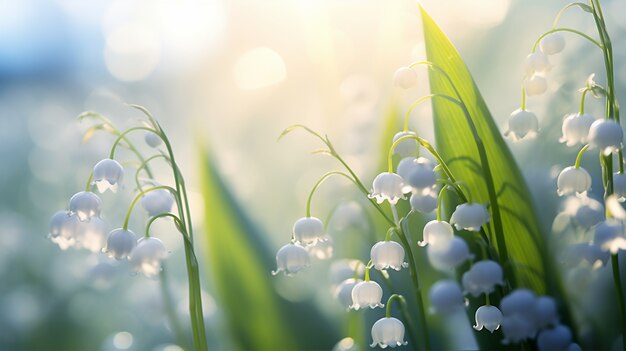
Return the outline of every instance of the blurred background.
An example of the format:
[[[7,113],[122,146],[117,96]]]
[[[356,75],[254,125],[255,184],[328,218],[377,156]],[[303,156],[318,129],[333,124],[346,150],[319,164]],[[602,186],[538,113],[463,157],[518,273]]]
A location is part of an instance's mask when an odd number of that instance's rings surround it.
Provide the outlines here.
[[[379,170],[386,115],[403,113],[412,101],[428,92],[427,72],[419,70],[419,87],[406,91],[392,87],[391,78],[397,68],[425,58],[418,7],[413,1],[360,0],[322,1],[299,0],[163,1],[0,0],[0,282],[0,350],[180,350],[163,313],[160,282],[133,274],[127,265],[79,250],[62,251],[46,238],[50,215],[66,207],[69,196],[82,189],[94,164],[107,156],[113,137],[98,133],[86,145],[80,142],[90,122],[79,123],[76,118],[84,110],[94,110],[112,119],[120,130],[137,124],[142,115],[124,104],[131,103],[148,107],[170,135],[180,165],[190,187],[194,222],[201,234],[206,226],[204,204],[223,201],[222,197],[210,198],[201,194],[204,155],[208,155],[221,181],[262,241],[270,256],[290,239],[292,222],[303,215],[307,194],[319,175],[339,167],[331,159],[309,153],[322,146],[307,134],[292,134],[277,144],[277,137],[286,126],[299,122],[327,135],[367,185]],[[497,123],[505,130],[508,114],[519,106],[524,60],[537,36],[549,29],[562,1],[522,0],[427,0],[422,3],[459,50],[470,69]],[[278,297],[314,314],[297,316],[287,322],[314,329],[316,320],[330,321],[327,333],[312,333],[301,348],[330,349],[345,336],[346,312],[332,297],[333,275],[327,272],[341,258],[366,258],[369,242],[347,241],[359,235],[381,236],[363,211],[361,195],[342,181],[330,181],[313,200],[313,215],[327,219],[335,245],[335,257],[294,278],[270,278],[269,269],[258,270]],[[601,84],[605,81],[600,53],[582,40],[568,35],[565,52],[551,59],[554,66],[549,78],[549,93],[528,99],[528,107],[538,114],[543,131],[535,142],[510,145],[533,192],[546,234],[561,206],[555,190],[555,175],[575,158],[573,152],[557,142],[563,114],[578,111],[578,89],[591,72]],[[220,299],[215,277],[220,275],[205,241],[200,238],[205,316],[213,349],[247,348],[228,317],[232,302]],[[181,240],[168,223],[158,225],[155,232],[172,252],[165,265],[171,273],[168,285],[184,321],[187,295]],[[625,2],[603,1],[614,43],[618,98],[626,102]],[[130,181],[118,195],[104,194],[106,220],[114,227],[119,227],[133,191]],[[413,114],[411,124],[421,135],[432,138],[430,106],[425,104]],[[561,23],[594,34],[593,20],[574,10]],[[140,233],[147,217],[137,211],[130,225]],[[597,117],[603,115],[603,103],[589,100],[587,109]],[[171,179],[165,167],[156,173],[167,183]],[[347,339],[335,347],[349,350],[353,342]],[[595,198],[601,199],[601,184],[593,184]],[[590,276],[577,271],[576,283]],[[598,162],[591,154],[583,162]]]

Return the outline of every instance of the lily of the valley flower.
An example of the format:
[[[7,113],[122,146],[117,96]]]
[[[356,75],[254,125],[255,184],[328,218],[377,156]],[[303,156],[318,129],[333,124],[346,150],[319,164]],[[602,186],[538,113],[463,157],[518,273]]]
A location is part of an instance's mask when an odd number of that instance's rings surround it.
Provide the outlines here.
[[[480,228],[490,220],[490,215],[485,205],[474,203],[463,203],[465,204],[458,205],[455,211],[450,218],[450,223],[455,225],[457,230],[480,231]]]
[[[437,206],[437,200],[438,192],[433,188],[418,192],[413,192],[411,196],[409,201],[412,209],[418,212],[423,213],[429,213],[435,210]]]
[[[116,193],[123,176],[123,168],[120,163],[112,159],[103,159],[94,166],[93,173],[93,182],[100,193],[110,190]]]
[[[504,286],[503,271],[501,267],[497,262],[490,260],[484,260],[475,263],[467,272],[465,272],[462,278],[462,282],[466,291],[467,292],[476,297],[483,293],[488,294],[494,291],[496,285]]]
[[[436,246],[430,245],[427,248],[427,253],[429,261],[435,269],[443,271],[449,271],[456,268],[463,263],[473,257],[465,240],[455,236],[450,240],[449,244],[442,248]]]
[[[107,244],[104,252],[108,254],[109,256],[118,260],[126,259],[135,247],[137,243],[137,239],[135,234],[131,231],[123,228],[119,228],[110,232],[107,239]]]
[[[379,241],[371,249],[371,257],[372,265],[378,270],[384,270],[390,268],[398,271],[402,268],[408,267],[408,263],[404,262],[405,251],[401,245],[394,241]]]
[[[566,143],[567,146],[573,146],[577,144],[583,144],[587,143],[590,127],[594,123],[595,119],[591,114],[585,114],[573,113],[565,116],[562,126],[562,137],[558,140],[562,143]]]
[[[373,341],[370,347],[380,346],[381,348],[403,346],[408,344],[404,341],[405,327],[401,321],[393,317],[385,317],[376,321],[372,327],[371,333]]]
[[[352,304],[349,308],[356,310],[363,309],[369,307],[372,309],[379,307],[384,307],[384,304],[381,303],[383,293],[382,289],[379,284],[374,281],[363,281],[358,283],[353,287],[351,295],[352,299]]]
[[[146,193],[141,199],[141,203],[143,208],[147,211],[150,216],[155,216],[160,214],[167,213],[171,212],[173,206],[175,202],[175,200],[171,193],[167,190],[163,189],[158,189]]]
[[[558,176],[557,181],[557,192],[559,196],[567,195],[573,193],[583,194],[590,190],[591,188],[592,179],[588,172],[582,167],[569,166],[562,170]]]
[[[144,274],[147,278],[152,278],[156,276],[160,273],[162,260],[165,259],[168,253],[163,243],[160,239],[153,237],[144,238],[144,237],[139,239],[136,246],[130,253],[129,260],[135,271]]]
[[[465,307],[465,302],[461,288],[456,281],[449,279],[447,280],[441,280],[432,285],[429,292],[429,297],[431,305],[430,311],[431,313],[450,314]]]
[[[404,139],[397,144],[392,152],[393,155],[398,155],[403,158],[412,157],[416,155],[418,146],[417,141],[413,138]],[[392,140],[392,144],[399,140],[399,139],[403,137],[410,136],[416,137],[416,133],[411,131],[402,131],[395,134]]]
[[[588,229],[604,220],[605,216],[605,209],[603,205],[598,201],[585,196],[580,198],[580,203],[578,207],[575,212],[574,219],[577,224],[583,228]]]
[[[547,90],[547,80],[543,77],[535,74],[528,78],[524,79],[524,86],[526,94],[530,96],[539,95],[544,94]]]
[[[146,144],[153,148],[155,148],[161,145],[162,141],[161,137],[156,134],[152,132],[146,132],[144,135],[144,140]]]
[[[423,157],[420,157],[414,160],[413,167],[409,171],[405,179],[406,183],[412,187],[416,191],[420,191],[431,188],[435,185],[437,179],[437,175],[431,162],[431,161]]]
[[[334,290],[334,296],[339,302],[343,306],[348,310],[353,303],[352,298],[352,291],[354,286],[358,283],[363,281],[359,279],[355,280],[354,278],[349,278],[340,283]]]
[[[69,205],[69,210],[71,214],[76,214],[80,221],[89,221],[93,217],[99,216],[101,211],[101,200],[96,194],[92,192],[83,191],[78,193],[77,193],[70,198]]]
[[[78,239],[77,246],[84,248],[94,253],[98,253],[102,251],[106,244],[108,226],[106,222],[97,217],[93,217],[89,222],[81,222],[79,227],[80,233]]]
[[[496,306],[485,305],[478,308],[475,314],[476,323],[473,327],[478,331],[482,330],[484,328],[488,330],[492,333],[499,328],[503,320],[503,314]]]
[[[272,271],[272,275],[276,275],[283,271],[287,276],[293,275],[310,266],[310,261],[309,254],[305,248],[296,243],[288,243],[279,249],[276,255],[277,269]]]
[[[505,136],[510,136],[514,141],[518,141],[527,138],[532,138],[536,136],[538,132],[539,127],[539,123],[536,115],[532,112],[527,110],[517,109],[511,113],[508,121],[509,129],[505,132]]]
[[[537,337],[537,346],[540,351],[548,351],[565,350],[569,347],[572,342],[572,332],[567,326],[559,325],[555,327],[550,329],[545,329],[540,332]]]
[[[609,219],[597,225],[595,229],[594,242],[602,251],[607,251],[612,254],[616,254],[620,250],[626,249],[626,238],[624,235],[624,226],[622,222],[613,219]]]
[[[374,199],[380,204],[386,201],[393,205],[394,205],[401,199],[405,198],[404,194],[411,192],[411,187],[405,183],[404,179],[395,173],[383,172],[376,177],[373,182],[373,190],[368,196],[369,198]]]
[[[394,73],[393,78],[393,85],[404,89],[408,89],[413,87],[417,82],[417,73],[414,69],[407,67],[401,67]]]
[[[548,72],[551,68],[547,55],[542,52],[535,52],[530,54],[526,58],[526,64],[527,74],[531,75],[538,72]]]
[[[327,237],[324,228],[323,222],[319,219],[315,217],[302,217],[295,222],[293,228],[293,232],[295,240],[305,246],[310,245],[315,245],[319,241],[323,241],[327,240]]]
[[[547,55],[552,55],[560,53],[565,47],[565,41],[561,33],[555,32],[545,36],[545,37],[541,39],[539,45],[541,52]]]
[[[432,220],[425,225],[423,229],[423,241],[418,241],[418,245],[424,247],[422,246],[430,245],[442,248],[446,247],[450,242],[454,236],[454,232],[452,227],[448,222],[442,221]]]
[[[63,250],[66,250],[71,247],[75,246],[78,235],[78,229],[80,226],[80,221],[76,215],[71,215],[65,211],[59,211],[54,214],[50,220],[49,233],[49,237],[52,242],[57,245]]]
[[[608,155],[621,149],[623,141],[623,131],[620,124],[613,120],[598,119],[592,124],[589,130],[588,140],[592,147],[598,147],[604,155]]]
[[[307,246],[305,247],[308,252],[310,256],[319,260],[325,260],[330,259],[333,255],[334,251],[333,240],[329,237],[325,240],[320,240],[315,243],[317,244]]]

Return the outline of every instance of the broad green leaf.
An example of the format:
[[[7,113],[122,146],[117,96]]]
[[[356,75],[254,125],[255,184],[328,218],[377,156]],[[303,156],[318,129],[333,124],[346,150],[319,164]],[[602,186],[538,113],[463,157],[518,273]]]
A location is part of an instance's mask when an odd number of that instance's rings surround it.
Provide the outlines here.
[[[323,318],[312,303],[292,303],[283,299],[275,293],[272,282],[271,270],[275,268],[274,250],[270,250],[264,239],[269,237],[256,225],[251,221],[221,178],[212,160],[207,152],[202,152],[201,178],[205,209],[206,252],[209,258],[205,270],[210,271],[222,313],[227,322],[234,347],[239,350],[292,350],[301,349],[306,346],[316,348],[329,348],[339,339],[333,329],[333,325]]]

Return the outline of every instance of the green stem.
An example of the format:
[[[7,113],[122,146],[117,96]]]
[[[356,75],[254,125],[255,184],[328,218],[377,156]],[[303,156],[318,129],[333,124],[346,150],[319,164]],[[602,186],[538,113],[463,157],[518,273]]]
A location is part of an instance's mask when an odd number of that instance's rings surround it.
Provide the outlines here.
[[[581,115],[583,115],[585,110],[585,99],[587,92],[588,94],[589,89],[585,88],[582,93],[580,104],[580,108],[579,113]]]
[[[595,45],[602,50],[604,49],[603,45],[599,42],[587,35],[577,30],[572,29],[568,28],[554,28],[544,33],[537,39],[533,45],[531,52],[533,53],[537,51],[536,50],[541,40],[548,35],[557,32],[568,32],[576,34],[584,38]]]
[[[404,127],[403,131],[406,132],[408,131],[409,119],[410,115],[416,106],[425,101],[438,97],[442,97],[453,98],[444,94],[431,94],[422,97],[417,100],[411,104],[407,111],[405,115],[404,123]]]
[[[365,272],[364,279],[365,282],[369,282],[370,280],[370,271],[371,267],[369,263],[365,268]]]
[[[132,211],[134,207],[141,197],[150,192],[161,189],[170,191],[175,197],[176,195],[176,191],[172,188],[168,186],[160,185],[162,186],[156,186],[145,190],[140,192],[141,193],[137,194],[131,203],[127,212],[125,218],[123,225],[123,229],[127,231],[129,221]]]
[[[621,323],[621,331],[623,336],[626,336],[626,314],[623,313],[626,309],[626,303],[625,305],[623,286],[621,280],[621,276],[619,267],[619,263],[618,254],[612,254],[611,259],[614,283],[620,311]],[[626,351],[626,341],[622,341],[623,349]]]
[[[160,286],[163,300],[164,304],[164,311],[166,315],[170,322],[172,329],[177,340],[180,345],[185,347],[191,349],[182,327],[174,306],[172,297],[170,291],[168,287],[168,276],[165,267],[162,267],[160,274]]]
[[[93,172],[91,172],[88,178],[88,180],[85,189],[86,192],[90,192],[93,184],[92,185],[93,177]]]
[[[580,2],[575,2],[567,5],[562,8],[557,14],[553,22],[553,24],[552,29],[556,28],[559,21],[564,12],[569,9],[575,6],[577,6],[582,8],[586,8],[589,6],[585,4]]]
[[[521,93],[522,91],[521,102],[521,110],[524,111],[526,110],[526,94],[524,82],[522,81],[522,86]],[[524,78],[523,80],[526,78],[524,76]]]
[[[442,213],[442,204],[443,194],[447,187],[447,186],[443,185],[438,195],[437,204],[437,210],[436,217],[438,222],[441,222],[442,218],[441,211]]]
[[[343,172],[337,171],[332,171],[326,173],[322,176],[320,178],[315,184],[309,194],[307,199],[306,208],[306,217],[311,217],[311,205],[312,197],[319,187],[324,181],[332,176],[337,175],[343,176],[349,180],[353,183],[358,186],[353,178],[347,174]]]
[[[575,167],[577,170],[580,166],[580,164],[582,156],[586,150],[590,147],[590,144],[587,144],[583,146],[577,155],[575,162]]]
[[[126,135],[134,131],[142,130],[152,132],[158,135],[160,135],[158,132],[153,129],[146,127],[134,127],[128,129],[121,133],[119,135],[113,144],[110,151],[109,156],[110,159],[114,159],[115,152],[117,147],[122,140],[126,140]]]
[[[400,301],[401,305],[400,311],[405,322],[405,326],[406,326],[411,343],[417,348],[418,343],[420,339],[419,335],[417,335],[416,330],[419,328],[416,328],[405,299],[403,297]],[[388,276],[380,272],[382,279],[386,285],[389,290],[393,291],[397,291],[394,287],[391,281]]]
[[[398,305],[402,306],[406,303],[405,299],[402,295],[396,294],[392,294],[394,295],[391,295],[387,302],[386,309],[386,318],[390,318],[391,316],[391,307],[394,301],[398,301]]]
[[[138,190],[141,190],[142,186],[139,180],[139,175],[142,170],[146,170],[147,172],[148,163],[153,160],[157,158],[164,158],[167,162],[171,162],[170,161],[167,155],[163,154],[158,154],[150,157],[144,160],[138,167],[135,173],[135,180]]]
[[[174,221],[176,226],[179,231],[183,228],[182,223],[180,219],[175,215],[171,213],[161,213],[161,214],[151,217],[146,224],[145,237],[150,237],[150,236],[149,232],[152,225],[157,219],[167,217],[171,217]],[[182,233],[180,233],[184,235],[186,234]]]

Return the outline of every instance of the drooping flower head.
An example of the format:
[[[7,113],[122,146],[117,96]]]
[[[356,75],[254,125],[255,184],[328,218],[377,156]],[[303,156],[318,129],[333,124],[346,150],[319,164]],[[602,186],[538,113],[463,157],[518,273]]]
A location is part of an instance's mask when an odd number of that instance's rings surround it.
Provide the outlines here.
[[[69,205],[69,210],[71,214],[75,214],[80,221],[89,221],[92,217],[99,216],[101,211],[101,199],[93,192],[82,191],[77,193],[70,198]]]
[[[427,245],[431,245],[441,248],[447,247],[454,236],[454,232],[452,227],[448,222],[442,221],[432,220],[425,225],[423,229],[423,241],[418,241],[418,245],[423,247]]]
[[[524,80],[524,85],[525,91],[528,96],[540,95],[544,94],[547,90],[547,79],[542,76],[536,74]]]
[[[539,45],[541,52],[547,55],[552,55],[560,53],[565,47],[565,41],[561,33],[555,32],[545,36],[545,37],[541,39]]]
[[[277,269],[271,272],[273,276],[283,272],[288,276],[293,275],[310,266],[310,261],[309,254],[305,248],[296,243],[288,243],[279,249],[276,255]]]
[[[591,114],[585,114],[573,113],[565,116],[562,127],[562,137],[558,140],[562,143],[566,143],[567,146],[573,146],[577,144],[586,144],[591,125],[594,123],[595,119]]]
[[[163,189],[158,189],[146,193],[141,199],[141,203],[143,208],[148,212],[149,216],[155,216],[160,214],[167,213],[171,212],[173,206],[175,202],[175,200],[171,193],[167,190]]]
[[[314,245],[310,245],[305,247],[311,257],[320,260],[327,260],[333,257],[334,250],[333,241],[331,237],[327,237],[326,240],[318,240]]]
[[[370,347],[380,346],[381,348],[403,346],[408,344],[404,341],[405,327],[401,321],[393,317],[385,317],[376,321],[372,327],[371,333],[373,341]]]
[[[311,245],[315,245],[319,241],[323,241],[327,240],[323,222],[319,219],[315,217],[302,217],[295,222],[293,226],[293,234],[296,241],[306,246]]]
[[[551,68],[547,55],[541,52],[535,52],[530,54],[526,58],[526,67],[528,75],[534,74],[538,72],[548,72]]]
[[[146,144],[153,148],[155,148],[161,145],[162,141],[161,137],[156,134],[152,132],[146,132],[144,135],[144,140]]]
[[[624,231],[624,225],[619,220],[609,219],[597,225],[595,229],[594,242],[602,251],[609,252],[612,254],[616,254],[620,250],[626,249],[626,239]]]
[[[433,188],[429,189],[425,189],[424,191],[417,192],[413,192],[410,198],[410,204],[412,209],[418,212],[423,213],[428,213],[432,212],[436,209],[437,205],[437,200],[438,192]]]
[[[485,305],[478,308],[475,315],[476,324],[472,327],[479,331],[484,328],[488,330],[492,333],[499,328],[503,320],[503,314],[496,306]]]
[[[129,258],[131,264],[136,272],[143,273],[146,277],[151,278],[155,277],[160,273],[162,260],[166,258],[168,253],[163,243],[160,239],[153,237],[143,237],[138,240],[136,247],[131,252]]]
[[[540,332],[537,337],[537,346],[539,351],[544,351],[565,350],[569,347],[572,342],[572,332],[567,326],[559,325],[555,327],[550,329],[545,329]]]
[[[375,269],[380,270],[384,270],[390,268],[398,271],[402,268],[408,267],[408,264],[404,260],[405,252],[403,247],[395,241],[379,241],[371,249],[371,261]]]
[[[107,223],[98,217],[94,217],[88,222],[80,222],[79,233],[77,242],[77,246],[84,248],[94,253],[100,253],[106,245],[108,229]]]
[[[429,261],[434,268],[441,271],[449,271],[456,268],[463,263],[473,257],[465,240],[455,236],[450,240],[449,244],[442,248],[431,245],[427,246],[427,253]]]
[[[504,286],[503,271],[501,267],[497,262],[490,260],[483,260],[478,262],[477,262],[463,275],[462,280],[463,285],[466,291],[467,292],[476,297],[483,293],[488,294],[494,291],[496,285]]]
[[[372,309],[379,307],[384,307],[384,304],[381,303],[383,293],[382,289],[379,284],[374,281],[363,281],[358,283],[353,287],[351,295],[352,299],[352,304],[349,308],[356,310],[363,309],[369,307]]]
[[[620,124],[613,120],[598,119],[592,124],[589,130],[588,140],[591,146],[599,148],[604,155],[608,155],[621,149],[623,141],[623,131]]]
[[[121,164],[115,160],[111,159],[103,159],[94,166],[93,173],[93,182],[100,193],[110,190],[116,193],[123,176],[123,168]]]
[[[532,112],[527,110],[517,109],[511,113],[508,122],[509,127],[504,136],[510,136],[515,142],[527,138],[533,138],[537,135],[539,128],[539,123],[536,115]]]
[[[588,229],[604,220],[605,216],[605,209],[603,205],[598,201],[586,196],[577,197],[579,200],[579,205],[576,209],[574,219],[577,224],[583,228]]]
[[[403,158],[412,157],[416,155],[418,148],[417,140],[413,138],[406,138],[401,141],[397,144],[392,152],[393,155],[398,155]],[[392,144],[399,140],[400,138],[408,136],[416,136],[416,133],[411,131],[402,131],[395,134],[392,140]]]
[[[107,244],[104,252],[108,254],[109,256],[118,260],[125,259],[129,256],[131,252],[135,247],[137,243],[137,239],[135,234],[131,231],[123,228],[119,228],[110,232],[107,239]]]
[[[422,191],[431,188],[436,184],[437,176],[436,172],[434,171],[434,167],[431,161],[423,157],[419,157],[413,161],[413,166],[408,172],[405,179],[406,183],[412,187],[416,191]]]
[[[334,297],[338,300],[341,305],[347,309],[353,304],[352,295],[352,291],[355,285],[363,281],[359,279],[355,280],[354,278],[349,278],[340,283],[334,290]]]
[[[430,311],[431,313],[450,314],[465,307],[465,301],[460,286],[456,281],[449,279],[447,280],[440,280],[433,284],[429,292],[429,297],[431,305]]]
[[[393,78],[393,85],[404,89],[408,89],[413,87],[417,82],[417,73],[414,69],[407,67],[401,67],[394,73]]]
[[[74,246],[79,235],[80,221],[76,215],[71,215],[65,211],[58,211],[51,217],[49,227],[49,234],[48,236],[53,243],[59,246],[60,249],[65,250]]]
[[[390,204],[394,205],[401,199],[405,198],[404,194],[411,191],[411,187],[405,183],[404,179],[395,173],[383,172],[376,177],[373,182],[373,190],[368,196],[369,198],[374,199],[380,204],[387,200]]]
[[[592,178],[586,170],[582,167],[577,168],[573,166],[568,166],[559,173],[557,180],[557,192],[559,196],[567,195],[573,193],[584,194],[591,189]]]
[[[541,296],[536,299],[535,303],[534,316],[534,320],[536,327],[540,329],[544,328],[558,324],[558,314],[556,302],[553,297],[545,296]]]
[[[450,218],[450,223],[455,225],[457,230],[480,231],[480,228],[490,220],[490,215],[485,205],[474,203],[465,203],[457,206],[455,211]]]

